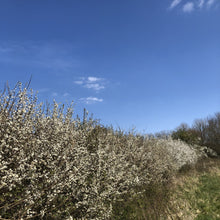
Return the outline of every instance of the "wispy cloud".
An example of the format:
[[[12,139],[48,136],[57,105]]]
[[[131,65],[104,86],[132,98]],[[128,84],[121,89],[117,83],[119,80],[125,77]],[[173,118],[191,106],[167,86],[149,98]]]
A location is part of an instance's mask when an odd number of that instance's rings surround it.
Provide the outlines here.
[[[40,93],[44,93],[50,91],[50,89],[48,88],[43,88],[36,90]]]
[[[102,79],[103,78],[91,77],[92,76],[88,77],[88,81],[92,83],[93,82],[101,81]]]
[[[194,9],[194,3],[192,2],[187,2],[183,7],[183,12],[189,13],[193,11]]]
[[[81,80],[76,80],[78,81],[74,81],[74,83],[79,85],[83,85],[83,81]]]
[[[74,84],[81,86],[81,87],[89,89],[94,91],[97,92],[106,88],[107,81],[106,79],[94,76],[90,76],[86,77],[79,77],[75,82],[74,80]],[[103,99],[101,98],[90,96],[85,98],[80,98],[79,101],[85,104],[92,104],[99,103],[103,102]]]
[[[66,92],[66,93],[63,94],[63,97],[66,97],[70,95],[70,94]]]
[[[207,3],[207,7],[210,8],[212,7],[215,2],[215,0],[208,0]]]
[[[200,11],[205,8],[208,9],[212,8],[216,8],[218,6],[218,4],[216,0],[193,0],[186,2],[185,2],[181,0],[172,0],[172,2],[170,4],[169,9],[171,10],[175,8],[176,8],[176,6],[180,5],[184,13],[190,13],[197,10],[201,10]],[[214,7],[215,5],[216,7]]]
[[[55,42],[54,43],[50,42],[39,43],[39,42],[5,42],[0,44],[0,62],[11,64],[14,66],[36,67],[56,71],[70,71],[74,69],[80,63],[74,57],[74,48],[69,45],[61,43]]]
[[[55,97],[60,99],[69,97],[70,95],[71,94],[67,92],[63,93],[58,92],[54,91],[51,91],[50,93],[50,89],[42,89],[38,90],[39,92],[40,93],[47,93],[47,95],[49,95],[54,98],[55,98]]]
[[[90,89],[97,91],[99,91],[103,89],[105,89],[105,85],[106,81],[105,79],[92,76],[88,76],[90,77],[81,77],[77,80],[73,82],[76,84],[82,86],[85,88]]]
[[[58,95],[58,93],[57,92],[53,92],[51,95],[54,97],[57,97]]]
[[[205,4],[205,0],[199,0],[198,5],[198,6],[200,9],[203,8],[204,2]]]
[[[4,54],[7,53],[14,51],[13,50],[13,48],[4,46],[2,45],[0,45],[0,53]]]
[[[87,84],[86,83],[85,88],[91,89],[95,89],[94,90],[98,91],[105,88],[104,86],[97,83],[89,83],[91,84]]]
[[[175,8],[178,4],[180,4],[182,0],[173,0],[171,4],[170,5],[169,9],[171,9]]]
[[[92,104],[100,102],[103,102],[103,99],[95,97],[88,97],[86,98],[81,98],[80,101],[86,104]]]

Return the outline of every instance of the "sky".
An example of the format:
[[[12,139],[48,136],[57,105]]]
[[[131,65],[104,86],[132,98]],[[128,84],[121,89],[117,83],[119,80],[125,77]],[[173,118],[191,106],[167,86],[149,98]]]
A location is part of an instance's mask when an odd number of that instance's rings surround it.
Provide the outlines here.
[[[150,133],[173,130],[183,122],[191,125],[195,119],[209,116],[220,110],[220,0],[98,0],[0,0],[0,90],[3,90],[6,80],[12,88],[18,80],[25,84],[32,77],[31,88],[38,93],[39,100],[45,102],[55,100],[59,103],[67,104],[74,100],[75,114],[81,114],[85,108],[104,124],[127,130],[134,128],[140,133]]]

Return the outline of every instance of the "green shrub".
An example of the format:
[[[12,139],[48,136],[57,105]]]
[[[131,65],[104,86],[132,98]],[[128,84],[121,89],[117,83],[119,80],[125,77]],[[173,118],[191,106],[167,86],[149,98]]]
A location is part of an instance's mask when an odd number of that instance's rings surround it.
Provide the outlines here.
[[[178,139],[183,141],[187,143],[192,145],[195,144],[199,144],[200,142],[200,137],[198,131],[195,130],[190,128],[187,125],[183,124],[179,126],[176,130],[172,132],[172,135],[171,135],[174,140],[178,140]]]

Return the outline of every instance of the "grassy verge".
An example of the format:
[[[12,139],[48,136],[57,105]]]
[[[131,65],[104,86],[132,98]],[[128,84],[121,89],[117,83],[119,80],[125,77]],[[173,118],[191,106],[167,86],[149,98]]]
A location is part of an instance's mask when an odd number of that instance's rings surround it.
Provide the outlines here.
[[[163,185],[152,184],[152,185],[145,187],[145,192],[133,198],[129,196],[125,197],[122,202],[118,202],[114,207],[114,212],[113,219],[179,219],[188,220],[192,219],[201,220],[215,220],[220,219],[220,159],[205,159],[197,163],[195,167],[191,168],[187,167],[174,177],[173,181]]]
[[[154,220],[161,219],[162,216],[167,216],[169,211],[168,208],[167,204],[169,201],[170,196],[170,192],[168,188],[169,184],[158,184],[154,183],[147,186],[143,187],[144,192],[142,193],[137,194],[134,198],[129,195],[125,196],[121,202],[117,202],[113,207],[113,215],[112,219],[117,220],[129,219],[127,220],[137,219],[141,220],[144,219],[150,219]]]
[[[175,184],[174,191],[171,202],[172,204],[174,216],[178,219],[186,219],[209,220],[220,219],[220,159],[207,159],[197,163],[197,164],[194,168],[183,173],[179,174],[175,180]]]

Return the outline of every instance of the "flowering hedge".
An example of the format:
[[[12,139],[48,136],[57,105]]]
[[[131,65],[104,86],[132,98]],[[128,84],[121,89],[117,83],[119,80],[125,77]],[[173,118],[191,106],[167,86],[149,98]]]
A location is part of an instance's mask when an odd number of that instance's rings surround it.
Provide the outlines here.
[[[163,139],[153,139],[130,133],[125,133],[101,126],[93,119],[73,119],[73,109],[71,105],[66,109],[54,102],[52,107],[39,104],[36,97],[31,90],[22,87],[22,83],[18,83],[13,90],[6,88],[0,96],[0,218],[11,219],[107,219],[111,217],[113,202],[121,198],[124,193],[137,193],[137,187],[152,183],[165,181],[176,171],[186,164],[194,164],[198,158],[197,151],[183,142]]]

